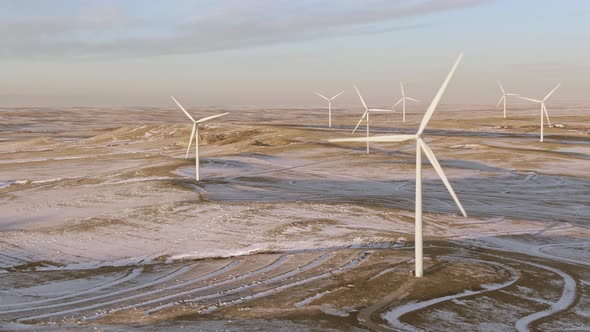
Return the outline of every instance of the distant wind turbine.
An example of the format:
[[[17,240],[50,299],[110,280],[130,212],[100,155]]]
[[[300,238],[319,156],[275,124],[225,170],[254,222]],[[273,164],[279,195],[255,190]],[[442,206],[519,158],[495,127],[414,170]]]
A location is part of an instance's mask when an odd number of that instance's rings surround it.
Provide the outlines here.
[[[414,101],[415,102],[419,102],[419,101],[410,97],[406,97],[404,89],[403,84],[404,83],[400,82],[401,91],[402,93],[402,98],[391,108],[393,109],[400,103],[402,103],[403,111],[403,122],[406,122],[406,115],[405,117],[406,111],[406,100]]]
[[[196,120],[192,117],[176,99],[172,95],[171,98],[185,114],[193,123],[191,136],[189,141],[185,158],[187,160],[193,137],[195,138],[195,145],[196,155],[195,159],[196,175],[196,181],[200,181],[200,172],[199,149],[199,129],[198,124],[202,123],[215,118],[227,115],[228,113],[224,113],[203,118]]]
[[[554,92],[559,88],[561,83],[559,83],[556,87],[547,94],[542,100],[532,99],[533,98],[519,97],[522,99],[538,103],[542,104],[541,105],[541,113],[540,115],[541,119],[540,124],[541,122],[540,129],[540,142],[543,142],[544,138],[544,120],[543,115],[545,115],[547,119],[548,123],[548,126],[551,127],[551,123],[549,118],[548,116],[547,109],[545,103]]]
[[[329,126],[331,129],[332,125],[332,119],[331,115],[332,105],[332,100],[333,100],[343,93],[345,91],[343,91],[330,98],[328,98],[319,93],[315,92],[314,93],[324,99],[328,101],[329,122]]]
[[[366,136],[368,139],[370,132],[369,113],[372,112],[397,112],[394,110],[382,109],[372,108],[368,108],[363,98],[356,85],[354,85],[354,87],[365,109],[365,111],[356,126],[352,132],[354,134],[361,123],[366,116]],[[370,152],[369,142],[367,139],[366,144],[366,153],[369,154]]]
[[[519,94],[510,93],[506,93],[503,87],[499,81],[498,82],[499,86],[502,92],[502,96],[496,106],[497,107],[499,106],[502,101],[503,103],[503,116],[505,120],[507,116],[506,109],[507,97],[510,96],[519,96]]]
[[[413,135],[398,135],[376,136],[364,138],[356,138],[334,139],[328,141],[333,142],[360,142],[364,141],[381,142],[391,142],[416,141],[416,190],[415,223],[415,277],[423,277],[423,242],[422,219],[422,150],[424,152],[451,195],[463,216],[468,216],[445,175],[443,170],[433,152],[423,139],[423,133],[431,118],[450,80],[458,66],[464,54],[460,54],[446,79],[432,101],[424,116],[417,133]]]

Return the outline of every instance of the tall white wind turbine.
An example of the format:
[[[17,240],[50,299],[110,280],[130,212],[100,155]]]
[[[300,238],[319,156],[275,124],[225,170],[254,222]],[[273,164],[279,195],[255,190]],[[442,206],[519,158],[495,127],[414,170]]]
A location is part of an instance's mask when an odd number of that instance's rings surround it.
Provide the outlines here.
[[[331,129],[332,125],[332,119],[331,115],[332,105],[332,100],[333,100],[343,93],[345,91],[343,91],[330,98],[328,98],[319,93],[315,92],[314,93],[324,99],[328,101],[328,105],[329,121],[329,126]]]
[[[372,112],[397,112],[394,110],[383,109],[373,108],[368,108],[361,94],[356,85],[354,85],[354,87],[365,109],[365,111],[357,124],[352,132],[354,134],[361,123],[366,116],[366,137],[368,138],[370,134],[370,130],[369,113]],[[369,154],[370,152],[369,140],[367,140],[366,143],[366,153]]]
[[[186,154],[185,159],[187,159],[193,138],[195,138],[195,145],[196,155],[195,159],[196,175],[196,181],[200,181],[200,171],[199,148],[199,129],[198,124],[202,123],[215,118],[227,115],[228,113],[224,113],[203,118],[196,120],[192,117],[176,99],[172,95],[171,98],[185,114],[193,123],[191,135],[188,145]]]
[[[424,152],[446,187],[464,217],[468,216],[465,211],[449,182],[445,174],[433,152],[423,139],[423,133],[431,118],[450,80],[458,66],[464,54],[460,54],[454,65],[427,110],[416,134],[412,135],[398,135],[376,136],[364,138],[356,138],[334,139],[328,141],[333,142],[360,142],[364,141],[381,142],[391,142],[416,141],[416,185],[415,220],[415,277],[423,277],[423,242],[422,219],[422,150]]]
[[[402,93],[402,97],[396,104],[392,106],[392,110],[393,109],[400,103],[402,103],[403,113],[403,122],[406,122],[406,115],[405,117],[406,111],[406,100],[409,100],[415,102],[419,102],[419,101],[410,97],[406,97],[404,89],[403,84],[404,83],[400,82],[401,91]]]
[[[503,116],[505,120],[507,116],[506,110],[507,98],[509,96],[519,96],[519,94],[510,93],[506,93],[503,87],[499,81],[498,80],[498,84],[502,92],[502,96],[496,106],[497,108],[503,101]]]
[[[532,99],[533,98],[519,97],[522,99],[538,103],[540,103],[541,107],[540,120],[540,142],[543,142],[544,138],[544,120],[543,116],[544,114],[547,119],[549,128],[551,126],[551,122],[550,121],[545,103],[555,91],[559,88],[561,83],[559,83],[556,87],[547,94],[542,100]]]

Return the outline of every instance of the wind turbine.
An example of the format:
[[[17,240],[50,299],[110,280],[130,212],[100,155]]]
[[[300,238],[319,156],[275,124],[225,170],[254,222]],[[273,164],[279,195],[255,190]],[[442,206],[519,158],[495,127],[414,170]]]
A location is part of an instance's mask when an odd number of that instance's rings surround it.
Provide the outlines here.
[[[551,127],[551,123],[549,119],[545,103],[554,92],[559,88],[561,83],[559,83],[556,87],[547,94],[542,100],[532,99],[533,98],[519,97],[522,99],[538,103],[542,104],[541,105],[541,111],[540,115],[541,119],[540,124],[541,122],[540,129],[540,142],[543,142],[544,138],[544,122],[543,113],[546,117],[548,122],[548,126]]]
[[[452,68],[446,79],[432,101],[424,116],[417,133],[413,135],[398,135],[376,136],[364,138],[356,138],[334,139],[328,141],[333,142],[360,142],[364,141],[381,142],[391,142],[416,141],[416,185],[415,220],[415,277],[423,277],[423,249],[422,214],[422,150],[424,152],[449,192],[464,217],[468,216],[467,215],[443,171],[438,161],[433,152],[423,139],[423,133],[431,118],[449,82],[460,62],[462,58],[463,54],[461,53]]]
[[[200,181],[200,172],[199,149],[199,129],[198,124],[202,123],[215,118],[227,115],[228,113],[224,113],[203,118],[196,120],[192,117],[176,99],[172,95],[171,97],[172,99],[185,114],[193,123],[191,135],[187,149],[185,159],[187,159],[193,138],[195,138],[195,145],[196,155],[195,159],[196,175],[196,181]]]
[[[333,100],[344,92],[344,91],[341,92],[331,98],[328,98],[316,92],[314,92],[315,94],[328,101],[329,120],[329,126],[331,129],[332,125],[331,113],[332,107],[332,100]]]
[[[406,97],[404,89],[403,84],[404,83],[400,82],[401,91],[402,93],[402,97],[396,104],[392,106],[392,109],[396,107],[400,102],[402,103],[403,111],[403,122],[406,122],[405,118],[406,110],[406,100],[414,101],[415,102],[419,102],[419,101],[410,97]]]
[[[506,93],[503,87],[499,81],[498,82],[499,86],[502,92],[502,96],[496,106],[497,107],[499,106],[502,101],[503,103],[503,116],[505,120],[507,116],[506,111],[506,104],[507,96],[519,96],[519,94],[510,93]]]
[[[354,85],[354,87],[365,109],[365,111],[356,126],[352,132],[354,134],[361,123],[366,116],[366,136],[368,139],[370,132],[369,113],[372,112],[397,112],[394,110],[382,109],[372,108],[368,108],[363,98],[356,85]],[[366,153],[369,154],[370,152],[369,142],[367,139],[366,144]]]

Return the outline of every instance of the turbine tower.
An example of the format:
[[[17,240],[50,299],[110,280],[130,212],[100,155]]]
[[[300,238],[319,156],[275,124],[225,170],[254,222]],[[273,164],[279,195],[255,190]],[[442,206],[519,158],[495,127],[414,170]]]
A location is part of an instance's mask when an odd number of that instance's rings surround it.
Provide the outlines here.
[[[406,115],[405,117],[406,111],[406,100],[414,101],[415,102],[420,102],[417,100],[406,96],[405,93],[403,85],[403,82],[400,82],[401,91],[402,93],[402,97],[396,104],[392,106],[392,110],[393,109],[401,102],[402,103],[403,113],[403,122],[406,122]]]
[[[498,82],[499,86],[502,92],[502,96],[496,106],[497,107],[499,106],[502,101],[503,103],[503,116],[505,120],[507,118],[506,107],[507,100],[507,96],[519,96],[519,94],[510,93],[506,93],[503,87],[499,81]]]
[[[185,114],[193,123],[192,130],[188,145],[186,154],[185,159],[187,159],[193,138],[195,138],[195,146],[196,154],[195,161],[196,177],[196,181],[200,181],[200,172],[199,149],[199,129],[198,124],[202,123],[215,118],[227,115],[228,113],[224,113],[203,118],[196,120],[192,117],[176,99],[172,95],[171,98]]]
[[[418,130],[416,134],[412,135],[398,135],[376,136],[364,138],[356,138],[334,139],[328,141],[333,142],[360,142],[364,141],[381,142],[391,142],[416,141],[416,185],[415,220],[415,277],[423,277],[423,243],[422,210],[422,152],[424,152],[452,197],[464,217],[468,216],[467,215],[448,180],[434,153],[423,139],[423,133],[431,118],[448,84],[459,64],[462,58],[463,54],[461,53],[455,63],[443,84],[435,96],[426,112]]]
[[[547,119],[548,123],[548,126],[551,127],[551,123],[550,121],[545,103],[554,92],[559,88],[561,83],[560,83],[552,90],[541,100],[534,99],[525,97],[519,97],[522,99],[530,101],[537,103],[540,103],[541,107],[540,120],[540,142],[544,142],[544,120],[543,115],[545,115]]]
[[[361,94],[356,85],[354,85],[354,87],[365,109],[365,111],[357,124],[352,132],[354,134],[361,123],[366,116],[366,137],[368,138],[370,134],[370,130],[369,115],[370,112],[397,112],[394,110],[382,109],[372,108],[368,108]],[[369,142],[367,139],[366,144],[366,153],[369,154],[370,150]]]
[[[331,129],[332,125],[332,119],[331,115],[332,105],[332,100],[333,100],[343,93],[344,91],[341,92],[331,98],[328,98],[319,93],[315,92],[314,93],[324,99],[328,101],[328,105],[329,121],[329,126]]]

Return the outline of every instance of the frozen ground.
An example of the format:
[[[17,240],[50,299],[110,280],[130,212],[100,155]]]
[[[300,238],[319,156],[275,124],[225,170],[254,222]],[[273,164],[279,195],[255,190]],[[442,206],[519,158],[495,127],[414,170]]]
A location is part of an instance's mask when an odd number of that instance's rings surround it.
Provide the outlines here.
[[[424,199],[427,273],[423,280],[410,277],[413,260],[414,150],[410,144],[373,144],[371,155],[366,155],[362,144],[328,144],[328,138],[347,137],[360,114],[352,110],[334,112],[334,129],[325,128],[325,112],[317,110],[232,110],[229,116],[202,128],[202,182],[194,182],[194,159],[183,159],[190,128],[179,110],[141,109],[32,109],[0,110],[0,326],[6,330],[72,330],[100,328],[108,331],[195,328],[206,330],[410,330],[462,331],[534,330],[553,331],[590,330],[590,176],[590,130],[578,109],[554,109],[552,120],[566,127],[546,129],[546,143],[540,145],[534,109],[514,110],[518,116],[503,121],[500,111],[443,108],[436,113],[426,137],[447,173],[470,217],[460,218],[447,191],[428,165],[425,169]],[[373,133],[413,133],[422,114],[411,114],[403,125],[397,114],[372,117]],[[207,115],[220,110],[196,110],[195,114]]]

